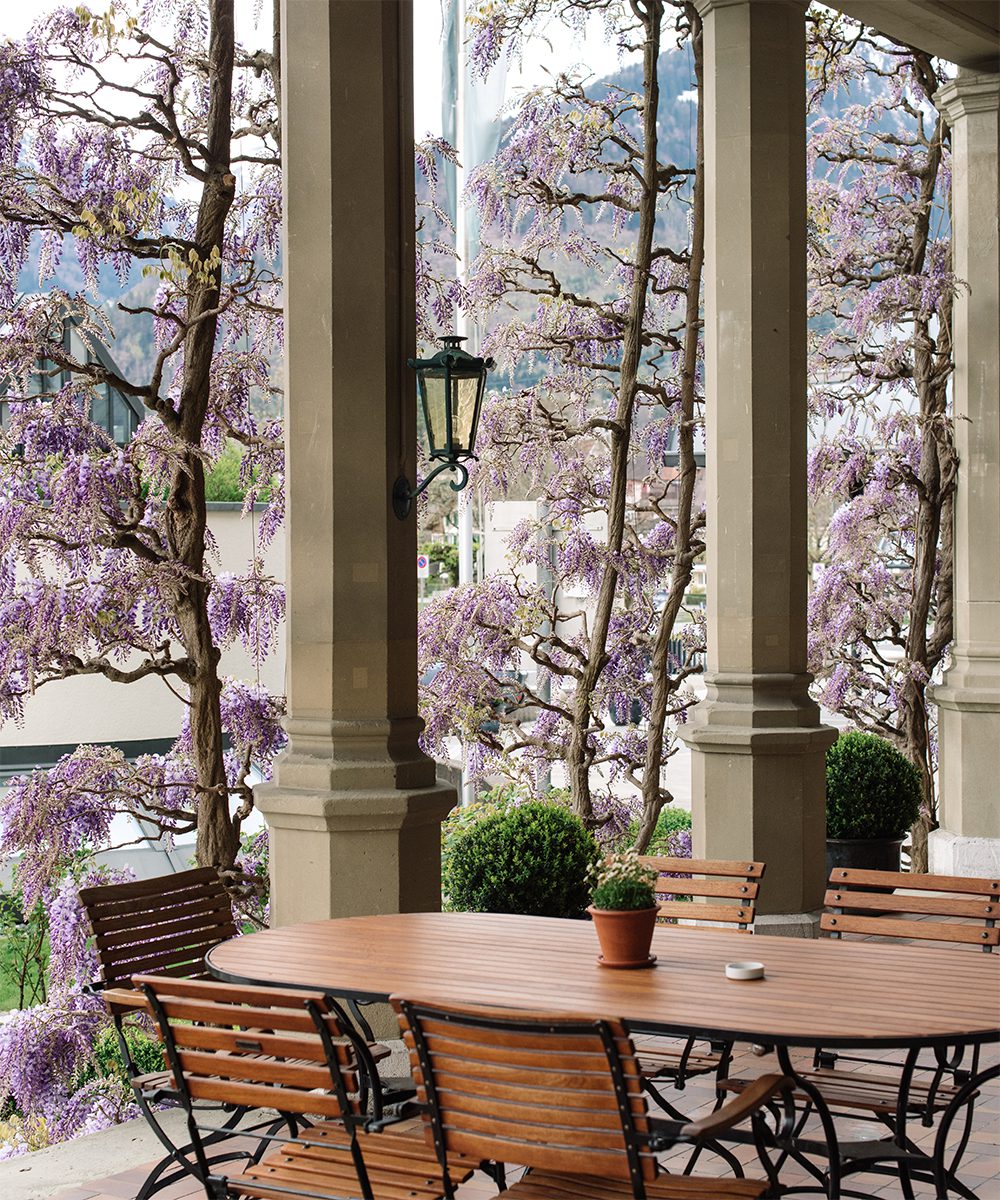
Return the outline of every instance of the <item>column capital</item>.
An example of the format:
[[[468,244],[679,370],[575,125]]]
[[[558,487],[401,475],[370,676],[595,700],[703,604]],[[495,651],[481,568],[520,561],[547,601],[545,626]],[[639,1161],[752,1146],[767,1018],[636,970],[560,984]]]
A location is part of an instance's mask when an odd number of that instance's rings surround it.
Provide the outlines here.
[[[962,71],[956,79],[950,80],[940,87],[935,97],[935,104],[945,115],[950,125],[954,125],[960,119],[974,113],[997,112],[1000,107],[1000,73],[977,73]]]
[[[808,0],[694,0],[695,7],[703,19],[714,11],[729,8],[765,4],[771,7],[778,4],[797,9],[804,14],[808,4]]]

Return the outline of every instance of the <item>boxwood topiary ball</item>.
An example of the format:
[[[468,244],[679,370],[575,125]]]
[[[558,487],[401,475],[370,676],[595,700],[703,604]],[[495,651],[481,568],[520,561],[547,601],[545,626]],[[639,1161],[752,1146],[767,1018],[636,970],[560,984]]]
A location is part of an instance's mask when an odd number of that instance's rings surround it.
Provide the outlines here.
[[[568,917],[581,916],[589,901],[588,871],[600,855],[595,839],[576,815],[562,807],[533,801],[481,818],[455,839],[444,867],[442,884],[451,910]]]
[[[873,734],[852,732],[840,736],[826,753],[826,810],[828,839],[873,839],[902,837],[919,817],[922,800],[921,777],[915,765],[887,741]]]

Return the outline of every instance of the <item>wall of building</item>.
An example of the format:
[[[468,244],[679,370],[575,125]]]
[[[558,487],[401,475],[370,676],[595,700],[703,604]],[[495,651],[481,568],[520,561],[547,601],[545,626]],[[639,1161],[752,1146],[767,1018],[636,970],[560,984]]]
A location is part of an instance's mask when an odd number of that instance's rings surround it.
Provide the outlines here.
[[[149,678],[130,685],[115,684],[100,677],[88,676],[52,682],[41,687],[26,703],[24,722],[19,726],[9,723],[0,730],[0,777],[53,757],[39,753],[42,748],[68,747],[90,742],[126,744],[129,752],[140,753],[160,742],[172,740],[180,729],[184,705],[160,679]],[[210,504],[209,525],[219,550],[218,571],[244,571],[254,553],[254,529],[251,517],[243,517],[238,504]],[[285,648],[282,634],[276,650],[260,670],[261,682],[273,692],[283,693]],[[226,674],[255,680],[256,668],[240,646],[225,653],[221,667]],[[264,570],[278,578],[284,577],[284,536],[281,532],[263,554]]]

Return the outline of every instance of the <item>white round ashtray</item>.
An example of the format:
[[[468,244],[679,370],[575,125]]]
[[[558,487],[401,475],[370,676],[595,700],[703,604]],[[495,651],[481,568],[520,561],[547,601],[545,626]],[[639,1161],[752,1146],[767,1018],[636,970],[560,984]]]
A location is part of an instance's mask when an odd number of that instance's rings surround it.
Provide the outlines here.
[[[738,980],[754,980],[763,978],[765,973],[764,963],[748,961],[726,963],[725,972],[727,978]]]

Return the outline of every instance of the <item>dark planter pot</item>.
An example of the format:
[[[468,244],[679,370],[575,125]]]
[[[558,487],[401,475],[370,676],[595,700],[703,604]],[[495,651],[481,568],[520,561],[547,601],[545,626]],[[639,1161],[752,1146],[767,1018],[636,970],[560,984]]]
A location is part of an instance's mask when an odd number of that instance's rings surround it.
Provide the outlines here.
[[[900,868],[900,852],[904,837],[874,839],[827,839],[827,880],[836,868],[849,868],[863,870],[880,870],[898,872]],[[890,892],[895,889],[872,888],[871,891]]]

